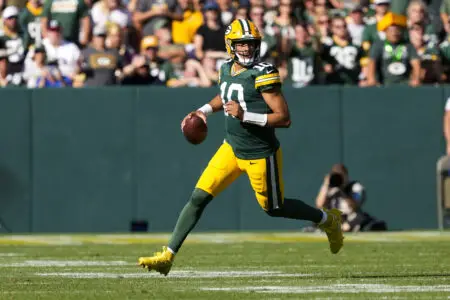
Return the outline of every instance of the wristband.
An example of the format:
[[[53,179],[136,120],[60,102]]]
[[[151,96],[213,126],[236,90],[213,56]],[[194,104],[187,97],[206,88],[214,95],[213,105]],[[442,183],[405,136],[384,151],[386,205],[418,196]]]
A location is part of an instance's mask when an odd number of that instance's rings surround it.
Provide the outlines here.
[[[243,121],[244,123],[248,123],[256,125],[263,127],[266,126],[267,122],[267,114],[261,114],[244,111],[243,117]]]
[[[207,116],[208,116],[213,113],[213,109],[211,105],[210,104],[206,104],[204,105],[197,110],[202,112]]]

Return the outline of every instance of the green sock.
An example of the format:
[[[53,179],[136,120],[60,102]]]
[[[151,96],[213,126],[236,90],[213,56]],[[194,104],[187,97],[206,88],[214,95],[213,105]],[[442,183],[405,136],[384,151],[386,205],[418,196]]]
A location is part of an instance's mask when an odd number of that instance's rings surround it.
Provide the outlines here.
[[[200,189],[195,188],[192,194],[190,199],[183,209],[180,214],[168,245],[168,247],[176,253],[179,249],[190,232],[193,229],[200,218],[204,209],[207,205],[213,198],[212,195]]]
[[[288,219],[306,220],[311,221],[315,223],[319,223],[322,219],[323,214],[321,210],[318,209],[306,204],[302,201],[293,199],[285,198],[284,203],[282,208],[267,212],[269,215],[277,217],[290,218]]]

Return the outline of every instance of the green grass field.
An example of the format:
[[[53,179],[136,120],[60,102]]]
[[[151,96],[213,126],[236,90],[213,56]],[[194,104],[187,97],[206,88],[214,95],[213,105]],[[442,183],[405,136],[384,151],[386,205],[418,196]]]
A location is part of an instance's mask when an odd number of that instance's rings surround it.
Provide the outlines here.
[[[0,299],[243,299],[450,299],[450,232],[402,232],[395,233],[347,235],[344,249],[337,255],[330,254],[325,236],[316,234],[282,233],[199,234],[191,235],[179,254],[171,272],[167,277],[148,272],[136,266],[137,257],[150,254],[164,244],[169,236],[156,234],[128,235],[0,235]]]

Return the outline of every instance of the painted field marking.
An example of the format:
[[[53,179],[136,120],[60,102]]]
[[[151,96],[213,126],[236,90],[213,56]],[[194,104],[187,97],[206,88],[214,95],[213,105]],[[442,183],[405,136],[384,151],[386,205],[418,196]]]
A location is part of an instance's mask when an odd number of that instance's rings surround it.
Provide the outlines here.
[[[312,277],[312,274],[302,274],[298,273],[294,274],[287,274],[282,272],[266,271],[173,271],[166,277],[171,278],[220,278],[265,277]],[[161,274],[152,272],[128,273],[115,273],[93,272],[55,272],[51,273],[37,273],[34,275],[45,277],[54,277],[77,278],[139,278],[156,277],[165,278]]]
[[[201,288],[201,290],[208,291],[220,291],[247,292],[270,293],[299,294],[332,292],[333,293],[360,293],[364,292],[369,293],[389,293],[412,292],[450,292],[450,285],[440,285],[426,286],[416,285],[400,286],[381,284],[333,284],[335,285],[323,286],[248,286],[240,287],[218,288],[214,287],[208,288]]]
[[[0,245],[73,245],[96,244],[118,244],[122,245],[133,244],[155,244],[166,243],[170,235],[164,234],[148,233],[150,234],[122,234],[64,235],[0,235]],[[241,233],[199,233],[193,234],[187,239],[187,243],[204,243],[233,244],[245,242],[268,243],[312,242],[326,242],[326,234],[318,233],[286,232],[284,233],[243,232]],[[450,241],[450,232],[428,231],[412,231],[410,232],[394,232],[372,233],[352,233],[346,234],[346,242],[396,242],[419,241]]]
[[[21,262],[4,264],[0,264],[0,267],[74,267],[97,266],[124,266],[135,265],[137,264],[130,263],[123,261],[92,261],[74,260],[70,261],[46,260],[28,260]]]
[[[24,256],[24,254],[22,253],[0,253],[0,257],[13,257],[20,256]]]

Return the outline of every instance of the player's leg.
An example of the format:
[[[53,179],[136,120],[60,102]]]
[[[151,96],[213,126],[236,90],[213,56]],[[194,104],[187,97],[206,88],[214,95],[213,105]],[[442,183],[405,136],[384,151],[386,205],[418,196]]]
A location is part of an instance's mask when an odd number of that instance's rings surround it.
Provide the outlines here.
[[[339,211],[330,211],[326,212],[313,207],[300,200],[288,198],[284,198],[284,187],[282,173],[282,153],[280,148],[275,154],[266,158],[255,160],[237,160],[240,167],[245,170],[249,178],[259,204],[267,214],[273,217],[280,217],[292,219],[313,221],[318,224],[328,235],[330,242],[331,251],[336,254],[342,246],[342,238],[340,214]],[[329,228],[332,229],[330,240]]]
[[[229,144],[224,143],[218,150],[202,174],[188,202],[180,213],[178,219],[167,248],[161,252],[152,257],[143,257],[139,259],[139,264],[150,269],[154,269],[166,276],[169,271],[175,255],[190,232],[194,228],[201,216],[204,209],[211,200],[230,184],[242,173],[237,164],[236,158]]]

